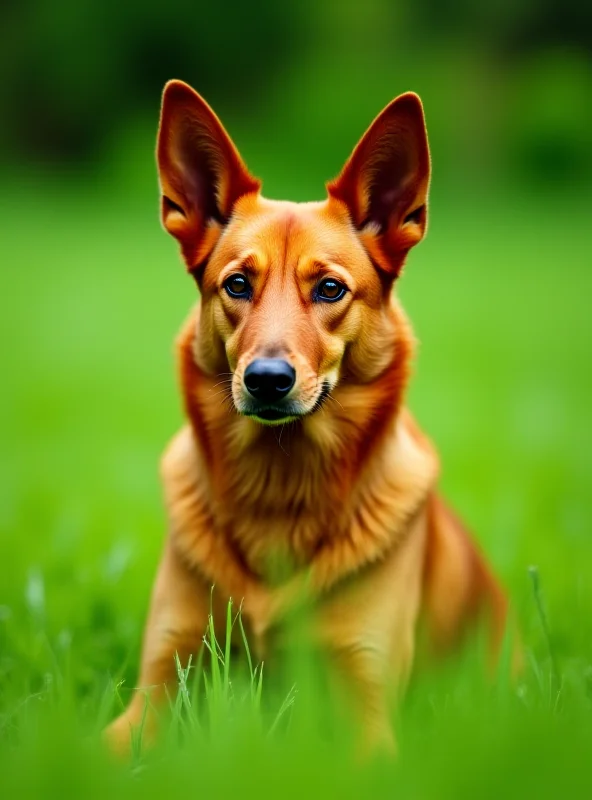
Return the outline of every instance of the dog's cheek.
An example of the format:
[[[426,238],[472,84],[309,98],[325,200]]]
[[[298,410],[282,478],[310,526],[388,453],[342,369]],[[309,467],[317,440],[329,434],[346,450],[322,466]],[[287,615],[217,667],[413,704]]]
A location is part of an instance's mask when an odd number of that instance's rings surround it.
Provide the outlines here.
[[[346,349],[347,344],[343,337],[336,333],[325,333],[322,339],[322,359],[319,365],[318,372],[318,376],[325,378],[332,376],[336,376],[336,380],[330,382],[333,384],[337,382],[342,371],[342,363]]]
[[[224,345],[218,334],[211,304],[206,302],[202,299],[201,308],[193,346],[193,354],[195,362],[205,373],[213,374],[225,371],[227,362]]]
[[[235,313],[231,313],[225,306],[220,297],[213,297],[211,303],[211,312],[210,317],[212,321],[212,335],[219,339],[226,348],[228,353],[228,343],[241,324],[241,318]]]
[[[234,373],[240,360],[241,355],[240,340],[240,333],[239,329],[235,329],[228,334],[224,341],[224,344],[226,356],[230,370]]]
[[[393,360],[397,337],[397,332],[388,314],[382,313],[377,314],[374,310],[372,314],[360,314],[360,323],[357,328],[355,337],[349,341],[343,367],[357,379],[367,382],[372,380],[382,373]]]
[[[355,341],[359,333],[360,323],[359,311],[354,302],[337,326],[332,326],[324,330],[320,338],[320,350],[322,357],[318,369],[318,375],[325,377],[333,376],[332,384],[336,385],[344,371],[344,361],[351,343]]]
[[[335,332],[343,341],[346,346],[354,342],[359,338],[363,325],[363,303],[355,299],[339,327]]]
[[[228,353],[228,341],[232,338],[234,331],[234,326],[225,313],[219,298],[214,297],[202,301],[202,310],[200,316],[200,323],[198,335],[196,342],[196,355],[198,365],[209,373],[216,373],[227,372],[229,368]]]

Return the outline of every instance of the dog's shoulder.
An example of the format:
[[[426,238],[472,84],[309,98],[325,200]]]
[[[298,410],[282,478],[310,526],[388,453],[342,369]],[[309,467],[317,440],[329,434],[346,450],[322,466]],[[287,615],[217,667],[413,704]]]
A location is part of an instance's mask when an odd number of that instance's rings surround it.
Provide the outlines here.
[[[160,471],[167,507],[172,517],[185,516],[200,505],[199,500],[200,473],[204,470],[200,465],[199,453],[191,426],[187,424],[181,428],[166,447],[160,462]]]

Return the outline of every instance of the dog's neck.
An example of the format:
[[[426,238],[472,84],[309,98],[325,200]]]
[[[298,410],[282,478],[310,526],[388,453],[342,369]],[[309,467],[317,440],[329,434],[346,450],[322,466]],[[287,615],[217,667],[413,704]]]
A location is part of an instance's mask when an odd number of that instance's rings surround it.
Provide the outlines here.
[[[394,448],[412,349],[411,336],[402,337],[395,347],[391,364],[377,379],[365,384],[345,383],[337,388],[321,409],[303,420],[276,427],[268,427],[235,413],[230,400],[219,393],[219,376],[208,374],[197,365],[195,357],[196,316],[192,316],[178,340],[181,376],[186,407],[209,484],[210,511],[218,528],[230,537],[243,562],[254,572],[268,576],[268,563],[284,560],[293,568],[307,563],[326,537],[348,535],[356,498],[364,493],[364,473],[371,469],[380,471],[381,449]],[[374,474],[371,482],[374,487],[386,477]],[[259,534],[263,527],[270,531],[264,541]],[[258,539],[252,536],[253,531],[259,532]]]

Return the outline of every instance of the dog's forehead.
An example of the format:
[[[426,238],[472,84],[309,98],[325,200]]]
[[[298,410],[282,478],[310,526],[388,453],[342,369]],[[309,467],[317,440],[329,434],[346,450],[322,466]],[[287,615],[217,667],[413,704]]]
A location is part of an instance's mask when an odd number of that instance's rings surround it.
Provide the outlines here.
[[[235,259],[253,251],[259,251],[269,264],[297,264],[303,259],[308,258],[340,262],[346,252],[351,255],[356,248],[357,240],[347,216],[327,202],[298,203],[287,201],[273,201],[259,197],[251,198],[237,207],[224,244],[233,247]]]

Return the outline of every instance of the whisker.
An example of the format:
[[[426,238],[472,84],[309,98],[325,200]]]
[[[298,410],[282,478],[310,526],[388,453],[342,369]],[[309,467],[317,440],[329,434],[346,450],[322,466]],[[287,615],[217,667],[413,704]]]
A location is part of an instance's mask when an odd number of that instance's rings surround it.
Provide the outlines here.
[[[238,413],[235,406],[230,397],[224,397],[221,402],[221,405],[227,409],[228,411]]]
[[[278,444],[281,450],[289,457],[289,454],[282,445],[281,442],[282,435],[285,427],[285,423],[283,423],[280,429],[279,435],[277,439]]]
[[[231,399],[232,398],[232,394],[226,389],[220,389],[218,392],[214,393],[211,397],[211,399],[215,399],[217,397],[223,396],[227,398],[227,399]]]
[[[217,387],[223,385],[229,385],[229,387],[232,383],[232,381],[228,379],[219,382],[210,387],[209,391],[211,391]]]
[[[331,400],[335,403],[344,411],[346,411],[345,410],[342,404],[330,393],[328,393],[327,398]]]
[[[331,401],[337,405],[341,411],[345,412],[345,410],[342,404],[335,398],[329,393],[325,398],[326,400],[330,400]],[[324,403],[323,406],[325,405]]]

